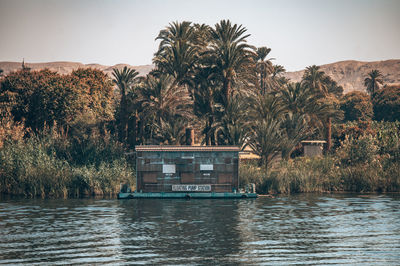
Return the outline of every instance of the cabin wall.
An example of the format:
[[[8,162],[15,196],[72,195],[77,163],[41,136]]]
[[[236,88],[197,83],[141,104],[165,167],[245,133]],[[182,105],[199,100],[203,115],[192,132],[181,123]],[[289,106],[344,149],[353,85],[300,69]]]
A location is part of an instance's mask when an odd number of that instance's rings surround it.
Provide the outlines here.
[[[321,145],[304,145],[304,156],[308,157],[321,156],[323,153],[323,146]]]
[[[199,189],[198,192],[204,191],[213,192],[231,192],[238,189],[239,184],[238,177],[238,152],[226,151],[139,151],[137,154],[137,190],[144,192],[163,192],[188,191],[184,189]]]

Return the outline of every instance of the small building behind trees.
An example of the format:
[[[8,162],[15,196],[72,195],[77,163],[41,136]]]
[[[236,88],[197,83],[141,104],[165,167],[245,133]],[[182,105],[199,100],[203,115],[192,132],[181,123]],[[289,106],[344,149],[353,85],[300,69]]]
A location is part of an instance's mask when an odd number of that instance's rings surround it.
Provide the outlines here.
[[[304,156],[306,157],[310,157],[319,156],[323,154],[324,144],[325,146],[327,142],[326,141],[316,140],[306,140],[308,141],[303,141],[301,142],[303,146],[304,150]]]

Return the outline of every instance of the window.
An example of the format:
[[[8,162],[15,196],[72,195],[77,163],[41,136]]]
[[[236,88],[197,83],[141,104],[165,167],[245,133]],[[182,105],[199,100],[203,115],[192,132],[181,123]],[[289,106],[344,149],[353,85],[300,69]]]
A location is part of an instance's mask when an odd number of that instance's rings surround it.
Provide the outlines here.
[[[213,171],[213,164],[200,164],[200,171]]]
[[[163,173],[166,174],[172,174],[176,173],[176,168],[175,164],[163,164]]]

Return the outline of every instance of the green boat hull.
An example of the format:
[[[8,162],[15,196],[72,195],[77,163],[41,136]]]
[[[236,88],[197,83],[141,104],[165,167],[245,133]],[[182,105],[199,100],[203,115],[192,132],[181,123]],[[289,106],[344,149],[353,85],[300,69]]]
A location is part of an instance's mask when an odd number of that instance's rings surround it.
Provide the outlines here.
[[[118,199],[124,199],[147,198],[168,198],[172,199],[174,198],[179,199],[177,198],[196,199],[204,199],[217,198],[221,199],[234,198],[257,198],[257,193],[231,193],[227,192],[223,193],[213,192],[200,192],[202,193],[196,192],[157,192],[137,193],[139,192],[125,193],[122,192],[118,194]]]

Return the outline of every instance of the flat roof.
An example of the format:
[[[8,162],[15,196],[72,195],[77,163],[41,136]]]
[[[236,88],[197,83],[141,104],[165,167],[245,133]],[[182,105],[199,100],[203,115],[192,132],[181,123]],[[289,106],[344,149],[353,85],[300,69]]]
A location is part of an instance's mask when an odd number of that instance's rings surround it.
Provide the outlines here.
[[[308,144],[323,144],[327,143],[326,141],[322,140],[304,140],[306,141],[301,141],[301,143]]]
[[[137,151],[189,151],[193,152],[198,151],[235,151],[239,152],[240,148],[236,146],[189,146],[181,145],[183,146],[162,145],[141,145],[135,147],[136,152]]]

